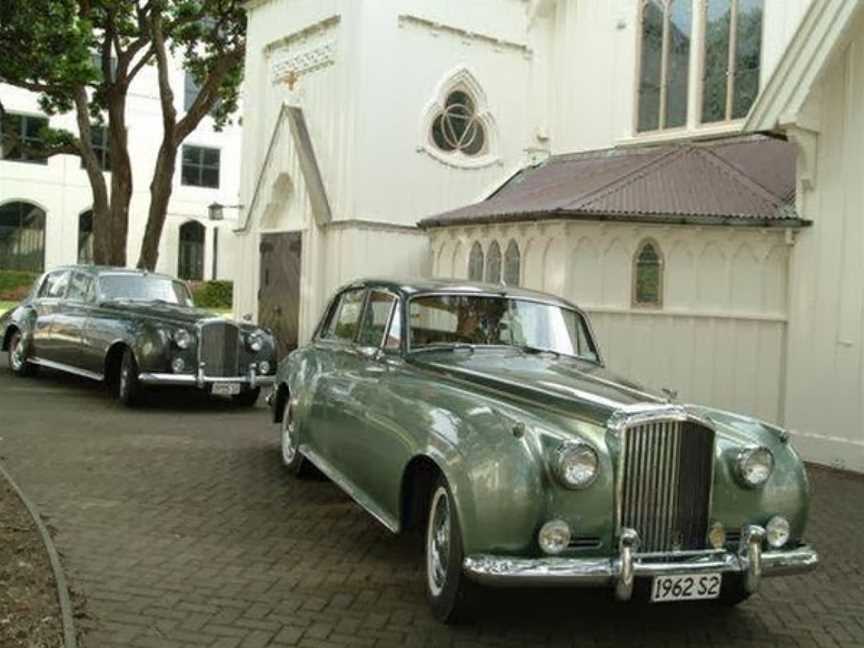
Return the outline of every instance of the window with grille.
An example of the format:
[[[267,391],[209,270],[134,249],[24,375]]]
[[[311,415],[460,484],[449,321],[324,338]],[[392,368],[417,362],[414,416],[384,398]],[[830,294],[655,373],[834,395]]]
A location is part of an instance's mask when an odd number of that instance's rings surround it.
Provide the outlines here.
[[[218,188],[220,181],[220,149],[186,145],[182,152],[182,185],[210,188]]]
[[[28,148],[39,148],[45,143],[40,134],[41,129],[48,127],[49,123],[48,119],[44,117],[15,113],[8,113],[0,126],[0,143],[2,143],[2,159],[12,161],[40,164],[47,164],[47,158],[40,156]]]

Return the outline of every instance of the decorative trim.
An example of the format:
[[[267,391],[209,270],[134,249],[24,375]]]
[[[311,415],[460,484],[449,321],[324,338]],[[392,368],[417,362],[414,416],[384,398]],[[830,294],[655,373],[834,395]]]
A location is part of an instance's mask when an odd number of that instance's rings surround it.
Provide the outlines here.
[[[335,37],[322,42],[322,38],[337,27],[341,21],[341,15],[332,15],[291,34],[267,44],[263,49],[265,57],[275,59],[269,63],[272,84],[277,84],[290,80],[292,84],[301,76],[332,65],[336,62],[337,43]],[[306,43],[311,39],[315,40],[310,43]]]
[[[286,47],[299,41],[304,40],[317,33],[322,33],[337,26],[341,21],[341,15],[335,14],[311,24],[306,27],[281,38],[271,42],[264,46],[263,50],[266,56],[270,56],[274,50]]]
[[[428,236],[425,231],[416,226],[407,225],[359,219],[347,219],[343,220],[331,221],[325,225],[325,229],[348,229],[352,228],[405,233],[417,235]]]
[[[491,46],[496,49],[506,49],[520,53],[527,58],[531,58],[534,54],[527,44],[500,38],[490,35],[471,31],[411,14],[400,14],[398,18],[399,28],[407,25],[419,27],[431,31],[434,35],[445,34],[459,38],[480,42]]]
[[[471,169],[482,168],[502,163],[497,153],[499,141],[496,121],[489,110],[486,94],[476,77],[467,66],[462,65],[455,68],[446,74],[436,87],[433,98],[426,106],[421,114],[419,126],[417,151],[426,154],[441,163],[456,168]],[[475,102],[476,117],[485,131],[487,154],[475,156],[468,156],[459,151],[447,152],[439,150],[431,140],[431,130],[433,121],[444,109],[447,97],[452,91],[461,90],[467,93]]]
[[[795,126],[790,126],[785,130],[789,141],[795,144],[799,154],[797,158],[797,172],[799,188],[804,191],[810,191],[815,188],[817,179],[818,153],[818,132]]]
[[[279,83],[289,78],[293,73],[297,77],[335,64],[336,52],[336,41],[333,40],[292,54],[273,62],[271,66],[272,83]]]

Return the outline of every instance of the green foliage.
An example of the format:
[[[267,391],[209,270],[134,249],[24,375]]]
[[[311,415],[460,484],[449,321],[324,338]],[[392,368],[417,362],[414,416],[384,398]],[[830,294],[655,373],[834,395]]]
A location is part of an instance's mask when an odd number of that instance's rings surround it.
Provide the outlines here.
[[[29,293],[35,280],[39,275],[35,273],[24,272],[20,271],[0,270],[0,301],[10,301],[17,302],[23,300]]]
[[[233,282],[220,280],[197,282],[191,284],[192,293],[195,305],[201,308],[227,310],[232,308],[233,300]]]

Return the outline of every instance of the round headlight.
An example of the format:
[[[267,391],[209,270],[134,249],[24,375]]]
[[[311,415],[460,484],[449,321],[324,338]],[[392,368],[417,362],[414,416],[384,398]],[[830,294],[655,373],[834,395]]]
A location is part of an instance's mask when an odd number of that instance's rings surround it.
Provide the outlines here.
[[[583,442],[566,442],[558,449],[554,462],[554,470],[557,477],[565,487],[573,489],[585,488],[593,482],[598,472],[598,458],[594,448]]]
[[[178,357],[173,360],[172,364],[172,368],[175,373],[183,373],[186,367],[185,362],[182,358]]]
[[[263,348],[263,338],[259,333],[255,332],[248,335],[247,340],[247,345],[250,350],[257,353],[259,351]]]
[[[780,516],[775,516],[771,518],[766,526],[766,538],[769,545],[774,548],[781,548],[788,542],[790,535],[790,526],[788,521],[784,518]]]
[[[540,546],[544,553],[553,555],[558,554],[565,550],[569,544],[571,535],[569,526],[563,520],[553,520],[543,525],[538,535],[538,541]]]
[[[179,329],[174,332],[174,341],[177,346],[181,349],[187,349],[191,346],[192,342],[192,334],[188,330],[184,329]]]
[[[764,447],[757,447],[748,449],[742,451],[738,456],[737,464],[740,477],[747,486],[754,487],[760,486],[766,482],[773,470],[774,462],[773,456],[770,450]]]

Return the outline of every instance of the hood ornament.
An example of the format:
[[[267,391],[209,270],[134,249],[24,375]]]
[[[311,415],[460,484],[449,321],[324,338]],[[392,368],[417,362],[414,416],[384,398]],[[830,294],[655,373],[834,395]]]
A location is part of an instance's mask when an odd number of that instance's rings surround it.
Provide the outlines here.
[[[665,387],[660,389],[666,398],[666,403],[673,403],[677,400],[678,396],[678,391]]]

